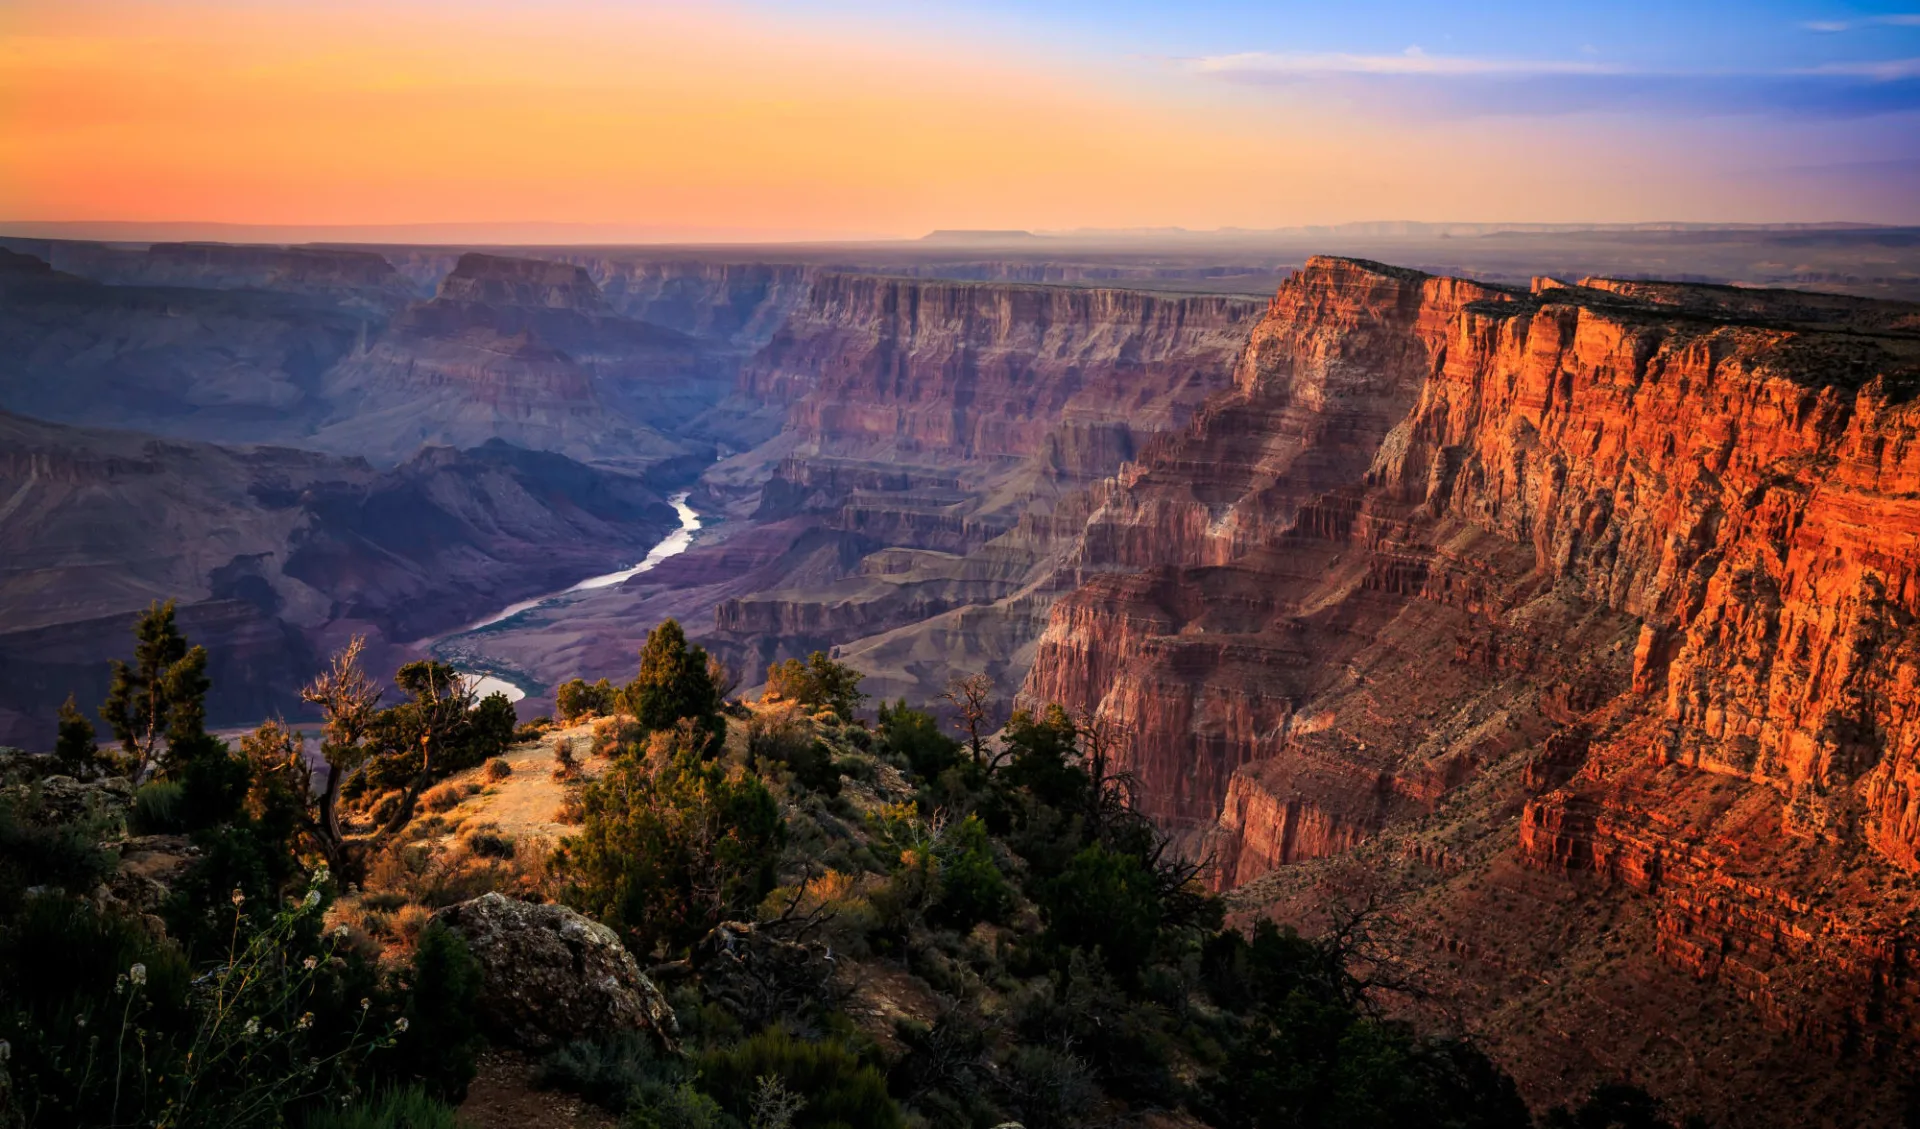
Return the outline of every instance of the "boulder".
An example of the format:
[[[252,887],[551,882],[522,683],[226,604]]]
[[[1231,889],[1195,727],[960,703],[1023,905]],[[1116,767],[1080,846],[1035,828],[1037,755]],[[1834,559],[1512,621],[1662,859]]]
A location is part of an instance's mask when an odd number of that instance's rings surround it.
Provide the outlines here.
[[[135,791],[131,782],[124,777],[110,776],[91,782],[82,782],[68,775],[52,775],[38,783],[39,797],[44,809],[44,817],[48,822],[63,823],[88,818],[102,818],[124,822],[132,807]]]
[[[670,1005],[610,929],[562,906],[529,903],[492,893],[439,910],[433,918],[463,938],[483,973],[483,987],[478,1004],[478,1019],[494,1039],[530,1051],[543,1051],[573,1040],[644,1029],[667,1051],[677,1051],[677,1024]]]

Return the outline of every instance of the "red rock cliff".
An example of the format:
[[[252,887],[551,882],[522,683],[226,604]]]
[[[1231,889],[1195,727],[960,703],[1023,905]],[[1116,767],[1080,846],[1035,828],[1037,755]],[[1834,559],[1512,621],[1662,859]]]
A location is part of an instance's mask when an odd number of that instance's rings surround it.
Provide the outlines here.
[[[1346,260],[1316,259],[1278,291],[1228,390],[1102,488],[1077,554],[1090,579],[1055,605],[1023,696],[1101,711],[1129,741],[1124,753],[1153,814],[1217,853],[1223,886],[1471,813],[1515,859],[1548,870],[1594,872],[1652,896],[1667,964],[1731,986],[1772,1020],[1838,1046],[1873,1028],[1904,1030],[1914,1013],[1903,873],[1920,862],[1920,307],[1823,296],[1596,280],[1511,293]]]

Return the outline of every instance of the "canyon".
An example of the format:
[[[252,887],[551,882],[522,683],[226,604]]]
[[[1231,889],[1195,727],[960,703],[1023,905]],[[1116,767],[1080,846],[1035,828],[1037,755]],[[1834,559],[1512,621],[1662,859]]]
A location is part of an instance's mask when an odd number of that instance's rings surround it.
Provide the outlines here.
[[[1679,1068],[1658,993],[1719,1001],[1762,1027],[1867,1063],[1913,1034],[1911,768],[1920,751],[1920,305],[1599,279],[1503,289],[1350,260],[1317,259],[1280,289],[1226,392],[1103,486],[1074,555],[1093,575],[1054,605],[1022,694],[1107,720],[1141,803],[1206,858],[1238,913],[1308,921],[1342,897],[1376,906],[1400,962],[1431,985],[1430,1003],[1503,1040],[1524,1087],[1559,1093],[1625,1068],[1700,1106],[1765,1120],[1775,1094],[1746,1107],[1720,1076]],[[1594,1046],[1574,1034],[1583,1022],[1628,1029],[1626,999],[1665,1039]],[[1801,1090],[1800,1118],[1853,1083],[1836,1071]],[[1600,904],[1616,915],[1604,944],[1579,926]],[[1566,1052],[1530,1061],[1518,1047],[1545,1043]]]
[[[970,241],[776,248],[139,247],[9,238],[0,268],[0,535],[14,546],[0,575],[0,741],[44,743],[59,700],[97,698],[135,610],[177,597],[186,631],[213,651],[217,722],[299,713],[288,692],[349,634],[368,633],[380,667],[432,653],[513,681],[533,714],[567,677],[627,677],[648,627],[671,615],[754,687],[769,661],[827,649],[862,672],[872,696],[931,706],[953,676],[988,673],[1001,709],[1059,703],[1108,729],[1138,802],[1206,871],[1237,922],[1268,916],[1307,930],[1362,907],[1383,968],[1419,990],[1394,1005],[1424,1027],[1471,1032],[1542,1103],[1624,1076],[1733,1124],[1819,1123],[1824,1102],[1892,1116],[1920,1009],[1910,956],[1920,824],[1920,312],[1903,232],[1386,232],[1324,235],[1426,267],[1418,270],[1271,242]],[[681,521],[666,499],[685,495],[701,526],[685,551],[631,572]],[[627,576],[441,639],[492,612],[616,571]],[[1618,278],[1634,264],[1701,282]]]

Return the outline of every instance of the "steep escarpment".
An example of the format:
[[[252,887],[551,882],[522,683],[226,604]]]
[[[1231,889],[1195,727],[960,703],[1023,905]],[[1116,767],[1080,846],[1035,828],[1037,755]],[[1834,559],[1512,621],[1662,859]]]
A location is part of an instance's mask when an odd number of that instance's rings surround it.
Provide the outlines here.
[[[290,247],[212,243],[156,243],[140,251],[98,244],[54,242],[48,245],[49,261],[57,269],[109,284],[177,287],[220,290],[253,289],[302,294],[389,314],[417,296],[416,288],[384,257],[375,251],[295,246]]]
[[[975,284],[832,274],[817,279],[808,301],[741,375],[743,390],[792,403],[787,424],[809,454],[942,465],[1019,461],[1037,456],[1050,436],[1118,426],[1133,437],[1178,424],[1218,381],[1223,362],[1237,354],[1254,311],[1251,303],[1234,298],[1161,296],[1139,291]],[[1131,453],[1124,444],[1091,443],[1084,469],[1073,465],[1082,448],[1069,438],[1056,455],[1070,472],[1097,474]]]
[[[378,325],[377,314],[294,293],[103,284],[50,268],[41,258],[0,250],[0,350],[9,360],[0,373],[0,407],[55,420],[135,427],[188,437],[287,440],[302,434],[328,410],[320,392],[323,374]]]
[[[1146,807],[1219,860],[1221,884],[1252,883],[1239,905],[1300,910],[1344,872],[1337,864],[1287,866],[1356,851],[1415,862],[1370,868],[1470,1014],[1568,1023],[1579,1008],[1526,976],[1567,947],[1502,945],[1487,884],[1500,883],[1577,940],[1581,900],[1544,895],[1536,882],[1593,883],[1651,938],[1635,976],[1682,976],[1751,1005],[1742,1013],[1836,1049],[1904,1039],[1915,1015],[1903,875],[1916,865],[1914,763],[1920,756],[1920,342],[1913,305],[1605,280],[1506,292],[1349,261],[1316,260],[1280,290],[1229,391],[1104,488],[1076,555],[1089,579],[1055,605],[1025,692],[1111,718]],[[1524,1081],[1551,1089],[1603,1073],[1590,1050],[1578,1068],[1542,1061]],[[1619,984],[1590,969],[1578,992],[1612,992]]]
[[[665,434],[711,404],[721,391],[705,374],[695,342],[672,330],[616,316],[591,278],[575,265],[471,253],[463,255],[432,300],[405,309],[378,339],[328,372],[325,390],[336,417],[316,438],[328,447],[388,460],[405,457],[424,443],[471,445],[493,438],[577,456],[644,465],[687,453],[688,448]]]
[[[779,456],[758,492],[756,519],[805,518],[881,549],[918,551],[849,573],[824,589],[790,586],[718,604],[714,619],[721,643],[746,649],[752,667],[785,650],[850,643],[1012,597],[1047,575],[1052,547],[1027,534],[1002,543],[1021,521],[1076,507],[1081,489],[1118,469],[1152,434],[1182,424],[1208,393],[1224,385],[1259,307],[1246,299],[827,274],[816,280],[809,301],[741,372],[744,395],[788,404],[784,432],[764,449]],[[948,669],[922,661],[909,689],[916,693],[944,682]],[[891,672],[869,671],[892,686]]]
[[[202,636],[221,643],[228,688],[214,702],[218,720],[246,720],[268,709],[298,709],[290,697],[317,654],[352,630],[370,632],[382,650],[468,621],[500,605],[630,563],[678,523],[673,511],[645,481],[497,442],[467,451],[433,448],[391,471],[379,471],[362,461],[284,448],[231,448],[120,432],[76,429],[0,414],[0,534],[11,547],[0,575],[0,666],[10,673],[0,690],[0,741],[42,737],[48,713],[72,689],[86,696],[104,689],[107,659],[123,649],[127,622],[152,600],[177,599]]]

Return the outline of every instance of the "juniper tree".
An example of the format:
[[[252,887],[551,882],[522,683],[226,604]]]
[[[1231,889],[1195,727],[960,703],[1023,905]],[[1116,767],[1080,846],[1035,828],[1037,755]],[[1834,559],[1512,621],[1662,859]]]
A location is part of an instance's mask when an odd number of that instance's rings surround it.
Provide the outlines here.
[[[155,766],[164,748],[169,762],[190,757],[205,738],[205,696],[211,684],[206,675],[207,653],[203,647],[190,645],[176,625],[174,600],[153,603],[137,622],[134,663],[113,659],[110,692],[99,713],[121,744],[128,774],[137,779]]]

